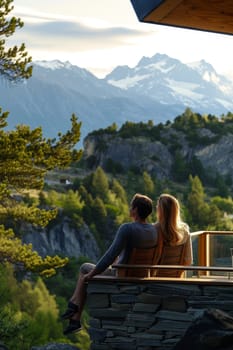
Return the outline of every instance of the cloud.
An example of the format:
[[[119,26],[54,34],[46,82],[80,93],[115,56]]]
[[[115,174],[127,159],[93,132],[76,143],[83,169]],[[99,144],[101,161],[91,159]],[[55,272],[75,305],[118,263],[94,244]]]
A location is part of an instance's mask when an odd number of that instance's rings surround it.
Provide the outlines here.
[[[51,22],[36,24],[27,25],[27,31],[41,36],[48,35],[52,35],[53,37],[66,36],[70,36],[74,37],[78,36],[86,39],[89,38],[109,38],[131,36],[136,36],[141,35],[141,32],[127,28],[121,27],[99,28],[95,28],[86,26],[79,23],[67,21],[51,21]]]
[[[232,37],[207,33],[184,29],[140,23],[135,18],[135,13],[132,18],[128,15],[132,12],[129,1],[121,0],[116,4],[116,0],[101,0],[97,2],[85,0],[69,0],[69,6],[63,0],[58,2],[56,7],[46,0],[42,0],[33,4],[28,0],[18,0],[18,4],[25,4],[30,2],[30,7],[15,7],[15,16],[21,18],[24,22],[24,27],[7,40],[10,46],[25,43],[28,51],[34,60],[41,59],[49,60],[54,59],[67,60],[76,65],[89,69],[93,72],[98,71],[106,72],[118,65],[127,65],[132,66],[136,65],[142,56],[151,56],[159,52],[181,60],[183,63],[197,60],[204,59],[212,64],[218,70],[232,70]]]
[[[122,27],[100,27],[88,26],[80,22],[68,20],[52,20],[47,17],[37,16],[39,17],[34,17],[34,21],[25,22],[23,29],[19,30],[13,39],[26,43],[27,48],[35,49],[43,46],[45,50],[55,50],[59,49],[61,51],[67,50],[74,51],[85,51],[87,50],[112,48],[127,45],[136,40],[137,38],[150,35],[150,33],[132,28]]]
[[[21,7],[15,10],[14,16],[21,18],[24,22],[24,27],[16,32],[9,40],[9,45],[18,45],[25,42],[27,50],[33,61],[42,59],[49,60],[58,59],[62,61],[68,61],[81,67],[86,68],[94,73],[97,72],[103,76],[117,65],[128,64],[132,61],[136,64],[137,58],[140,59],[141,54],[135,53],[135,49],[141,42],[145,42],[156,32],[152,28],[146,25],[142,27],[137,23],[128,25],[110,22],[104,18],[96,17],[88,17],[84,15],[80,17],[76,17],[63,13],[45,12]],[[127,55],[130,59],[126,59]]]

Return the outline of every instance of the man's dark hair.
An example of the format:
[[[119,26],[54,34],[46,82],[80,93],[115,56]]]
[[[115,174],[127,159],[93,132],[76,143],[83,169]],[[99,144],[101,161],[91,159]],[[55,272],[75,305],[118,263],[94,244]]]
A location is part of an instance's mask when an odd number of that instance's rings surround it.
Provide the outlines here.
[[[139,193],[135,194],[131,202],[131,207],[134,208],[132,209],[137,208],[138,214],[140,218],[144,219],[148,217],[152,212],[153,206],[152,200],[148,197],[146,195],[138,194]]]

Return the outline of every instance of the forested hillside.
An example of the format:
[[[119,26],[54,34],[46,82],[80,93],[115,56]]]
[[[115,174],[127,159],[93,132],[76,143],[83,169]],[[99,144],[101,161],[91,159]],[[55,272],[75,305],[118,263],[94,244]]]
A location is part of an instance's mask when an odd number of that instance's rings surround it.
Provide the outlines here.
[[[191,231],[206,229],[221,230],[228,230],[232,229],[233,204],[232,199],[232,160],[231,156],[233,144],[232,132],[233,128],[233,115],[229,113],[219,118],[210,115],[202,116],[187,109],[182,115],[178,117],[171,123],[155,125],[150,121],[146,123],[126,123],[118,130],[116,124],[104,129],[98,130],[88,135],[85,141],[82,160],[72,166],[66,176],[69,180],[68,185],[59,185],[59,181],[53,183],[49,180],[43,192],[44,205],[61,208],[64,215],[68,216],[80,227],[84,224],[88,226],[102,250],[106,248],[111,241],[119,225],[128,219],[128,205],[132,195],[136,192],[144,193],[152,197],[155,203],[157,197],[163,192],[168,192],[178,197],[182,204],[184,218],[190,226]],[[65,175],[58,172],[56,176],[61,179]],[[155,221],[156,217],[155,212],[150,220]],[[211,156],[216,160],[211,165]]]
[[[184,113],[176,117],[173,122],[161,123],[156,125],[150,120],[146,123],[137,123],[127,122],[118,129],[116,123],[105,129],[101,129],[93,132],[87,136],[84,142],[84,152],[83,159],[87,168],[94,169],[99,166],[109,172],[126,172],[134,169],[138,173],[146,171],[156,178],[182,182],[187,181],[189,175],[198,175],[205,185],[209,185],[221,182],[225,183],[229,191],[233,180],[233,113],[224,114],[219,118],[213,115],[201,115],[187,108]]]
[[[144,193],[152,197],[155,203],[161,192],[168,192],[174,194],[182,201],[184,218],[189,224],[192,231],[204,229],[232,229],[232,222],[233,206],[232,202],[233,184],[233,160],[231,156],[233,152],[233,115],[230,113],[220,118],[210,115],[199,115],[187,109],[183,114],[175,118],[173,122],[156,125],[151,121],[147,123],[125,123],[120,129],[114,124],[105,129],[96,130],[87,136],[81,161],[74,163],[67,173],[55,172],[54,179],[48,174],[45,186],[39,197],[39,201],[37,205],[60,209],[60,214],[75,222],[77,227],[87,226],[101,249],[105,249],[111,241],[117,228],[123,221],[128,220],[128,205],[132,195],[136,192]],[[58,184],[62,178],[69,180],[67,184]],[[156,221],[155,212],[151,220]]]

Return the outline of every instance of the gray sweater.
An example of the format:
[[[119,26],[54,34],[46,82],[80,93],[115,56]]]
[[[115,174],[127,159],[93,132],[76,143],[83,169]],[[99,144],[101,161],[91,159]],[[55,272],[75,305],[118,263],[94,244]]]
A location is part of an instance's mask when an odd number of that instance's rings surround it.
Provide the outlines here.
[[[157,245],[157,231],[154,225],[147,223],[144,224],[136,222],[122,224],[119,228],[113,241],[111,245],[105,253],[96,264],[96,270],[100,273],[107,269],[117,258],[117,263],[127,263],[131,252],[133,248],[149,248],[153,247]]]

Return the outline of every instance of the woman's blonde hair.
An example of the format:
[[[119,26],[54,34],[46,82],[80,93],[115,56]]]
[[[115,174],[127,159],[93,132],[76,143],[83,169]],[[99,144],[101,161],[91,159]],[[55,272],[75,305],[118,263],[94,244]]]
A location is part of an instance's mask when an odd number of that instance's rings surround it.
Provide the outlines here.
[[[184,233],[184,228],[185,224],[181,221],[180,212],[180,206],[178,200],[174,196],[167,194],[161,194],[158,199],[157,206],[157,212],[159,225],[162,232],[165,244],[172,245],[177,243],[182,240]]]

